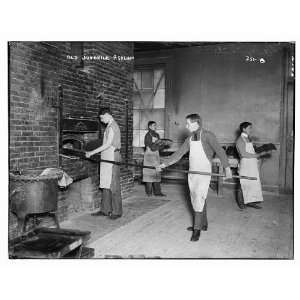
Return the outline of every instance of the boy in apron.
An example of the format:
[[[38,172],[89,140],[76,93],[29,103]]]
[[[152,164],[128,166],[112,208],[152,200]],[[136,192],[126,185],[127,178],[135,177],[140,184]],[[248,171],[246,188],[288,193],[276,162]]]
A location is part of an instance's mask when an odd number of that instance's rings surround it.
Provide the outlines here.
[[[160,139],[159,135],[156,131],[156,122],[152,121],[148,121],[148,128],[149,130],[145,136],[144,142],[145,146],[144,161],[143,160],[144,166],[150,166],[157,167],[160,163],[160,159],[159,150],[163,149],[164,145],[159,143]],[[151,169],[143,168],[143,181],[145,185],[147,197],[152,195],[152,187],[154,196],[167,196],[161,192],[161,173]]]
[[[107,216],[113,220],[122,216],[122,204],[120,184],[120,166],[113,164],[104,162],[100,162],[100,183],[99,187],[103,189],[101,205],[100,211],[92,214],[94,216]],[[101,159],[120,162],[121,135],[119,127],[112,116],[109,108],[102,108],[99,113],[100,120],[107,125],[104,134],[102,145],[94,150],[86,152],[86,157],[89,157],[97,153],[101,153]]]
[[[211,172],[211,161],[215,153],[220,159],[226,173],[226,178],[231,178],[232,175],[228,160],[224,150],[218,142],[214,134],[202,128],[202,121],[199,114],[191,114],[186,117],[186,128],[190,131],[191,135],[187,138],[182,146],[168,158],[163,160],[165,162],[156,168],[158,171],[179,161],[185,153],[189,152],[189,170],[192,171]],[[191,237],[191,241],[199,241],[201,230],[206,231],[208,228],[206,200],[210,182],[211,176],[195,174],[188,174],[188,183],[190,192],[190,196],[193,209],[193,216],[194,222],[193,226],[186,229],[193,232]]]
[[[238,206],[242,209],[246,208],[246,206],[252,207],[258,209],[262,208],[257,204],[262,203],[263,199],[260,178],[258,166],[258,158],[266,154],[265,150],[259,154],[256,154],[252,143],[251,142],[249,137],[251,133],[252,129],[252,124],[249,122],[244,122],[240,124],[240,128],[241,134],[236,143],[236,147],[238,151],[240,156],[239,171],[239,175],[244,176],[248,176],[257,177],[257,180],[250,180],[240,179],[240,184],[242,192],[238,194],[237,198]]]

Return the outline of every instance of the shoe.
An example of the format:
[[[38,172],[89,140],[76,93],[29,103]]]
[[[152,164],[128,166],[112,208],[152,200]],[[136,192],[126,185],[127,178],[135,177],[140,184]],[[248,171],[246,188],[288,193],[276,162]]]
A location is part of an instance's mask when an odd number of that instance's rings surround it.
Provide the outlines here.
[[[237,200],[238,201],[236,201],[238,206],[241,210],[246,209],[246,205],[242,202]]]
[[[161,193],[153,195],[155,196],[162,197],[166,197],[168,195]]]
[[[200,237],[201,231],[201,230],[194,229],[193,232],[192,236],[190,240],[193,241],[198,241]]]
[[[246,206],[251,207],[257,209],[262,209],[262,207],[254,203],[250,203],[246,204]]]
[[[208,230],[208,226],[206,225],[207,226],[203,226],[201,230],[206,231]],[[191,226],[186,228],[188,229],[186,230],[190,231],[193,231],[195,229]]]
[[[109,218],[113,220],[117,219],[121,217],[121,215],[116,215],[113,214],[109,215]]]
[[[151,193],[147,193],[147,196],[150,197],[153,195]]]
[[[92,213],[91,216],[107,216],[111,213],[106,214],[101,211],[97,211],[99,212]]]
[[[202,226],[202,229],[200,230],[207,231],[208,230],[208,226],[206,225],[207,226]]]
[[[238,206],[241,210],[246,209],[246,205],[242,203],[238,203],[240,202],[236,203],[238,204]]]
[[[245,203],[244,205],[244,200],[242,191],[240,188],[238,191],[237,189],[236,200],[237,204],[240,209],[245,209],[246,207]]]

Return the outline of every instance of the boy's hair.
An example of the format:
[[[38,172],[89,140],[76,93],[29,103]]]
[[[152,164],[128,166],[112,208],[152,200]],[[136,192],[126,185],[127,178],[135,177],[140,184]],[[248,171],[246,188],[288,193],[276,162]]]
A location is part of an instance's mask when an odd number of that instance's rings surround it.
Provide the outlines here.
[[[149,121],[148,124],[148,130],[150,127],[151,126],[154,124],[156,124],[156,122],[154,121]]]
[[[192,123],[197,122],[199,126],[202,126],[202,120],[199,114],[195,113],[191,114],[190,114],[186,116],[186,119],[189,119]]]
[[[111,111],[109,107],[102,107],[99,109],[98,116],[103,115],[106,113],[110,114],[110,116],[111,114],[112,116]]]
[[[244,122],[240,124],[239,129],[240,127],[240,132],[244,132],[242,131],[247,128],[247,127],[252,125],[252,123],[248,122]]]

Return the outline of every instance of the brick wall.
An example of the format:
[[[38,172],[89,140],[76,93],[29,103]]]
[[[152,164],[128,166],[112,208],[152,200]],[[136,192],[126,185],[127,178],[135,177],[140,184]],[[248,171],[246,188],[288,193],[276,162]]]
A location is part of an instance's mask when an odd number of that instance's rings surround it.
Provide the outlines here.
[[[80,68],[74,60],[66,59],[71,53],[71,42],[11,42],[9,48],[9,74],[10,80],[9,89],[10,95],[9,99],[10,155],[9,159],[10,169],[22,169],[54,167],[58,167],[58,133],[57,128],[58,111],[56,107],[58,96],[58,85],[63,87],[64,116],[96,118],[99,106],[110,105],[113,115],[120,127],[122,147],[121,151],[123,159],[132,159],[132,105],[131,101],[133,60],[129,61],[109,60],[85,60]],[[128,56],[133,56],[133,43],[121,42],[83,42],[84,56],[111,56],[115,55]],[[71,173],[81,168],[87,171],[93,182],[96,199],[92,208],[99,206],[100,200],[97,187],[98,181],[98,168],[97,164],[81,160],[73,161],[63,158],[62,163],[63,168]],[[133,183],[132,171],[122,167],[121,173],[122,197],[127,197],[130,193]],[[63,220],[69,217],[68,205],[65,200],[67,192],[60,192],[59,197],[59,219]],[[10,216],[11,232],[15,226],[14,216]],[[98,98],[99,93],[103,96]]]
[[[58,61],[55,47],[53,52],[49,51],[45,45],[38,43],[13,43],[10,47],[10,97],[9,101],[10,109],[10,168],[14,169],[19,167],[23,169],[43,167],[55,167],[57,164],[57,110],[49,105],[51,101],[57,95],[49,93],[55,92],[58,82]]]

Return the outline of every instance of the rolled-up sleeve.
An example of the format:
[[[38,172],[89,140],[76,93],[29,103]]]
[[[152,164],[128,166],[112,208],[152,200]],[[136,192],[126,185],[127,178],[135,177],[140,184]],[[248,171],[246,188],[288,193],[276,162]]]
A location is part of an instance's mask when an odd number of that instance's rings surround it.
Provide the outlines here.
[[[170,156],[166,158],[162,158],[162,163],[163,163],[167,166],[174,164],[180,160],[184,154],[186,154],[189,150],[190,148],[189,139],[188,137],[182,145],[181,145],[179,149]]]
[[[253,154],[246,151],[246,143],[240,138],[239,138],[236,143],[236,147],[239,153],[241,158],[255,158],[258,156],[255,154]]]

